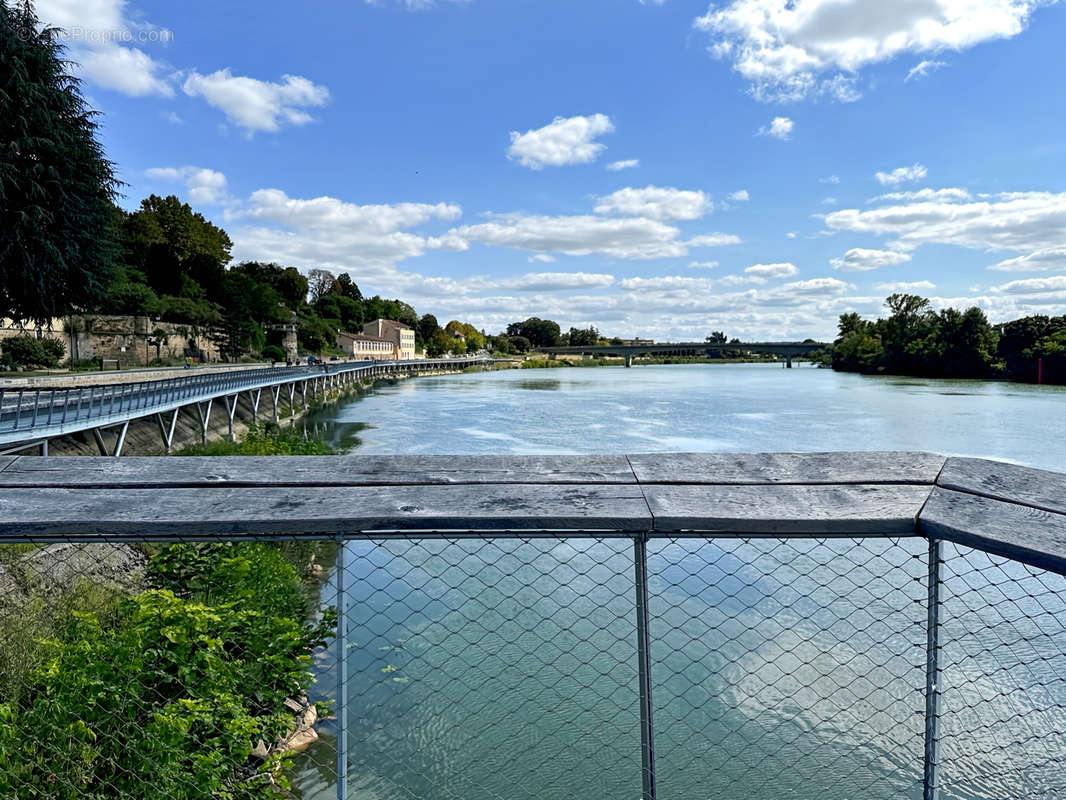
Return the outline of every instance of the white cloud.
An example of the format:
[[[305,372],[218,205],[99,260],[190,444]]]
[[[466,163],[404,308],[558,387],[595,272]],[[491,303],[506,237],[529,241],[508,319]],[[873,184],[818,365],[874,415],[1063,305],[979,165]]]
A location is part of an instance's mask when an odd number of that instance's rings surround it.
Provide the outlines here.
[[[719,261],[693,261],[688,264],[688,268],[693,269],[712,269],[719,266]]]
[[[663,276],[659,277],[635,277],[622,279],[618,284],[622,289],[632,291],[664,291],[705,292],[709,291],[714,282],[710,279],[681,276]]]
[[[847,251],[844,256],[832,259],[830,263],[835,269],[845,271],[870,271],[886,266],[892,266],[911,261],[911,255],[905,252],[862,248],[854,248]]]
[[[98,86],[132,96],[173,96],[174,90],[168,81],[166,66],[138,48],[126,45],[133,43],[169,42],[172,33],[142,22],[134,22],[126,17],[126,0],[38,0],[35,9],[42,23],[62,29],[61,39],[69,47],[68,56],[84,78]]]
[[[1004,260],[988,267],[988,269],[997,271],[1018,272],[1066,271],[1066,247],[1053,247],[1034,251],[1027,255]]]
[[[904,80],[906,82],[923,78],[935,71],[944,67],[948,66],[946,62],[933,60],[922,60],[916,66],[909,70]]]
[[[771,279],[789,277],[796,275],[800,271],[794,264],[787,262],[782,263],[756,264],[744,269],[746,275],[764,279]]]
[[[731,193],[727,197],[727,199],[733,202],[746,202],[750,201],[750,197],[749,193],[745,188]]]
[[[842,209],[825,215],[827,230],[859,232],[894,237],[888,246],[900,250],[910,250],[927,243],[949,244],[972,249],[995,251],[1012,251],[1023,254],[1060,248],[1066,239],[1066,193],[1034,192],[1016,192],[982,196],[970,202],[917,202],[888,205],[866,210]]]
[[[175,125],[182,124],[184,121],[181,116],[174,112],[168,112],[162,115],[165,120],[170,123]]]
[[[820,183],[831,184],[840,184],[840,178],[834,174],[829,176],[818,179]]]
[[[222,69],[207,76],[194,71],[185,80],[182,87],[187,96],[202,97],[212,106],[222,111],[230,121],[242,128],[250,135],[258,131],[276,132],[283,124],[298,125],[306,124],[313,119],[305,109],[324,106],[330,98],[329,90],[301,76],[283,75],[280,84],[243,76],[234,76],[229,69]]]
[[[902,292],[909,293],[932,290],[936,288],[935,284],[927,280],[909,282],[904,281],[890,282],[883,282],[874,284],[873,289],[880,291],[890,293]]]
[[[134,97],[152,95],[173,96],[174,90],[159,73],[165,68],[141,50],[109,44],[74,51],[82,72],[87,79],[100,86]]]
[[[226,189],[227,179],[223,173],[205,168],[190,166],[176,168],[172,167],[147,169],[145,174],[150,178],[166,181],[183,182],[187,189],[187,199],[190,204],[209,205],[224,204],[230,200]]]
[[[786,232],[786,237],[790,239],[795,239],[798,235],[794,232]]]
[[[915,163],[914,165],[901,167],[895,169],[890,172],[877,172],[875,176],[878,182],[883,185],[898,185],[904,182],[910,182],[923,179],[927,174],[927,168],[919,163]]]
[[[710,35],[712,56],[730,61],[734,69],[749,82],[752,95],[761,101],[793,101],[822,93],[842,99],[855,99],[854,83],[861,68],[891,60],[903,54],[934,54],[949,50],[960,51],[989,40],[1013,37],[1022,31],[1036,8],[1047,3],[1041,0],[797,0],[735,0],[712,4],[705,15],[695,19],[694,26]]]
[[[431,9],[437,5],[437,0],[394,0],[394,2],[409,11],[419,11]],[[366,4],[379,6],[388,4],[388,0],[365,0]],[[447,0],[448,2],[459,3],[464,3],[470,0]]]
[[[460,238],[485,245],[541,252],[561,253],[575,256],[597,254],[623,259],[646,259],[685,256],[689,245],[679,239],[680,230],[657,220],[640,217],[614,218],[586,215],[553,217],[537,215],[504,214],[496,216],[488,222],[456,228],[453,233]]]
[[[838,198],[829,196],[831,197],[825,197],[821,202],[822,205],[838,205]]]
[[[710,196],[701,191],[683,190],[670,187],[647,186],[643,188],[635,188],[629,187],[618,190],[609,195],[599,198],[593,210],[598,214],[618,214],[628,216],[639,216],[660,220],[672,219],[685,220],[698,219],[711,211],[713,207]]]
[[[435,250],[463,251],[468,247],[467,241],[451,232],[438,237],[411,233],[409,229],[433,220],[453,221],[462,216],[460,206],[447,203],[403,203],[391,205],[358,205],[327,196],[308,199],[292,198],[278,188],[255,191],[244,204],[226,214],[227,228],[234,241],[234,258],[273,261],[304,267],[320,267],[359,271],[363,278],[397,280],[396,262]]]
[[[530,256],[527,260],[532,263],[552,263],[556,261],[556,258],[547,253],[537,253],[537,254]]]
[[[629,159],[627,160],[622,160],[609,163],[606,167],[607,170],[614,171],[619,171],[627,169],[634,168],[639,166],[639,159]]]
[[[605,114],[595,114],[590,116],[558,117],[546,126],[521,133],[514,131],[510,132],[511,143],[508,153],[508,157],[531,169],[539,170],[546,166],[561,166],[588,163],[598,158],[606,146],[593,140],[613,131],[614,126]]]
[[[1066,276],[1050,276],[1052,277],[1022,279],[1009,282],[992,288],[991,292],[999,294],[1011,294],[1022,295],[1041,294],[1049,292],[1055,292],[1066,291]]]
[[[794,122],[789,117],[774,117],[769,126],[761,126],[756,135],[767,135],[785,141],[789,139],[794,127]]]
[[[915,191],[895,192],[887,193],[871,199],[869,202],[903,201],[908,202],[956,202],[970,200],[971,196],[967,190],[959,188],[952,188],[936,189],[925,188]]]
[[[703,247],[714,247],[738,244],[742,241],[740,237],[732,234],[717,232],[699,235],[693,237],[687,242],[687,246],[696,248]]]
[[[576,272],[577,273],[553,272],[544,272],[540,273],[530,273],[512,278],[496,279],[487,279],[474,283],[474,287],[480,291],[490,290],[549,291],[604,288],[612,285],[615,281],[614,276],[609,274]]]

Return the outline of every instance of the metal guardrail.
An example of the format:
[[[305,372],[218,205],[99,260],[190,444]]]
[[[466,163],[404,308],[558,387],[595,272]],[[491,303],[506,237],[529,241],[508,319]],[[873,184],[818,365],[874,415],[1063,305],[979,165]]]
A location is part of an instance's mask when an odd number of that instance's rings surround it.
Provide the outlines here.
[[[460,367],[469,364],[484,363],[485,359],[468,359],[346,362],[315,366],[279,367],[185,376],[141,382],[104,384],[52,389],[0,389],[0,446],[41,438],[48,438],[164,412],[188,405],[242,392],[338,375],[355,376],[400,373],[435,367]]]
[[[0,541],[30,543],[39,547],[13,557],[0,579],[0,653],[19,668],[1,674],[14,701],[0,697],[0,795],[18,798],[209,796],[193,781],[210,779],[236,797],[278,797],[252,741],[274,708],[257,708],[260,683],[251,686],[237,736],[199,704],[217,665],[248,669],[243,631],[275,618],[272,604],[249,604],[225,596],[228,574],[215,571],[221,563],[246,587],[271,550],[331,541],[337,550],[322,589],[322,603],[340,610],[335,636],[327,646],[305,653],[316,664],[314,684],[298,679],[291,690],[333,703],[318,740],[289,773],[304,800],[354,797],[945,800],[1066,797],[1066,476],[975,459],[943,459],[929,454],[729,454],[595,456],[139,459],[107,474],[97,459],[22,459],[0,462]],[[100,584],[115,573],[99,565],[126,564],[148,548],[148,577],[117,588],[135,596],[116,615],[75,616],[72,628],[55,622],[76,607],[79,578]],[[120,663],[106,658],[126,641],[127,625],[151,635],[136,644],[182,657],[160,669],[153,658]],[[199,771],[166,760],[153,781],[140,775],[153,758],[195,756]],[[207,611],[136,592],[169,587]],[[94,690],[98,680],[126,682],[119,696]],[[171,583],[159,584],[152,558],[170,565]],[[170,737],[157,752],[147,745],[162,724]],[[624,515],[608,516],[601,504],[629,506]],[[212,590],[205,572],[227,578]],[[241,625],[222,625],[236,609]]]

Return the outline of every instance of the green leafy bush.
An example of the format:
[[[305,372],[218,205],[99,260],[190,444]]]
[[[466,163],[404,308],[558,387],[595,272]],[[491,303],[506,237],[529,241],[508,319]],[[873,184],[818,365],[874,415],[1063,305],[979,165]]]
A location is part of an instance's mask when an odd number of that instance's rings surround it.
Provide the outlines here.
[[[260,426],[252,425],[242,440],[238,442],[223,440],[213,441],[203,445],[196,445],[184,448],[177,455],[183,456],[194,455],[198,456],[281,455],[334,455],[333,449],[320,438],[313,437],[305,439],[302,432],[294,428],[282,428],[272,423]]]
[[[322,644],[334,619],[328,617],[312,629],[263,607],[242,608],[236,603],[210,606],[155,589],[123,601],[118,613],[120,624],[105,627],[95,613],[73,613],[60,636],[46,643],[51,654],[33,673],[30,687],[17,708],[12,702],[0,703],[0,796],[17,800],[98,800],[120,797],[160,800],[207,798],[246,800],[279,796],[284,780],[276,786],[267,777],[277,771],[280,759],[273,757],[259,769],[247,766],[256,741],[273,741],[287,730],[292,721],[283,704],[286,698],[302,694],[311,684],[311,650]]]
[[[3,340],[2,345],[2,362],[8,366],[19,366],[27,368],[49,368],[57,366],[65,351],[63,345],[59,341],[48,338],[39,338],[26,334]]]

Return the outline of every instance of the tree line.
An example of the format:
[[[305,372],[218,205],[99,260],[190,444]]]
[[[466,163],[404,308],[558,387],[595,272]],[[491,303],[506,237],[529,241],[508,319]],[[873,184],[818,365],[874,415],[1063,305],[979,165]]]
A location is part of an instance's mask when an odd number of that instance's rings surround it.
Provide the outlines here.
[[[936,312],[928,299],[916,295],[896,293],[886,299],[887,317],[866,321],[856,313],[843,314],[839,319],[838,333],[830,355],[833,369],[844,371],[955,378],[981,378],[1000,377],[1027,382],[1066,383],[1066,316],[1055,317],[1035,315],[995,325],[990,324],[984,312],[976,306],[962,311],[951,307]]]

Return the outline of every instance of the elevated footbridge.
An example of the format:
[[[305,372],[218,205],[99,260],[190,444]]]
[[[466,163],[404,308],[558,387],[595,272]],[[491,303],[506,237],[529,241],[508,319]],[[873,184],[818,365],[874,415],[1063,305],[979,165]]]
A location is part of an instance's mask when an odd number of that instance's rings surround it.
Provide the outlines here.
[[[196,414],[205,443],[214,406],[221,404],[226,410],[230,437],[238,402],[245,395],[255,421],[263,414],[279,423],[283,404],[293,416],[299,405],[306,409],[312,400],[354,383],[379,377],[401,376],[433,371],[455,371],[492,362],[484,357],[390,361],[335,362],[321,365],[281,366],[184,375],[163,379],[50,388],[44,387],[0,388],[0,455],[35,450],[46,456],[51,439],[76,433],[91,432],[102,455],[120,456],[130,421],[155,416],[165,448],[170,451],[179,414],[185,408]],[[105,444],[103,430],[116,429],[113,444]]]

